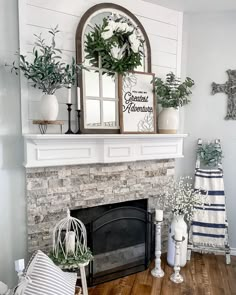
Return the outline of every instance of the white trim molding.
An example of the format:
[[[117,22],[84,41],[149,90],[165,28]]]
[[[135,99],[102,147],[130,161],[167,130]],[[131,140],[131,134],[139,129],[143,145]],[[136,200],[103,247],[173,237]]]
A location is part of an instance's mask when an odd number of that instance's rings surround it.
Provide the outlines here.
[[[236,248],[231,248],[231,254],[232,256],[236,256]]]
[[[24,167],[41,167],[58,166],[84,164],[95,163],[106,163],[123,162],[147,160],[162,159],[170,159],[183,157],[183,141],[187,134],[98,134],[68,135],[46,134],[43,135],[35,134],[24,135],[24,145],[25,149],[24,162]]]

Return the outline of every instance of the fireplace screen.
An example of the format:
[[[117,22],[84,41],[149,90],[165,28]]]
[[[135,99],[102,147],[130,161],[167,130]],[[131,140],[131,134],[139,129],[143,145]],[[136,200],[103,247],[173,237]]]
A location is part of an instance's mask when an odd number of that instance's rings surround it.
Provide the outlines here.
[[[147,210],[147,200],[139,200],[106,206],[102,206],[79,210],[85,212],[77,212],[76,217],[82,220],[86,225],[88,233],[88,243],[94,255],[94,261],[90,263],[88,271],[88,281],[90,286],[137,272],[144,270],[148,267],[151,258],[152,232],[153,232],[151,219],[151,215]],[[92,221],[88,222],[91,217]]]

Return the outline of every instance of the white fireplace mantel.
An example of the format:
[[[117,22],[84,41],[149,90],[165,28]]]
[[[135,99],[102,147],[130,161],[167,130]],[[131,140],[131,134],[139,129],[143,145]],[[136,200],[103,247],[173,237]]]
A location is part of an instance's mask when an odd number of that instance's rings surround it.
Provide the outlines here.
[[[24,167],[41,167],[58,166],[82,164],[97,163],[108,163],[160,159],[166,159],[179,158],[183,157],[183,139],[188,135],[184,134],[94,134],[72,135],[46,134],[43,135],[35,134],[24,135],[25,154]]]

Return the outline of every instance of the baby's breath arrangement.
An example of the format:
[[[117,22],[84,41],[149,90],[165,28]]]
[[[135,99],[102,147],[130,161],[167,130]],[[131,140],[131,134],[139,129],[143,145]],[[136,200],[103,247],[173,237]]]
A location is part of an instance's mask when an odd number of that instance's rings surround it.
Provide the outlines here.
[[[163,191],[161,195],[162,203],[163,208],[170,208],[175,216],[184,215],[187,222],[192,220],[195,209],[195,207],[203,207],[204,209],[204,204],[208,202],[206,200],[207,196],[207,192],[203,193],[203,191],[199,189],[199,190],[194,189],[192,183],[192,178],[188,176],[184,177],[181,177],[176,181],[172,179],[164,186]]]

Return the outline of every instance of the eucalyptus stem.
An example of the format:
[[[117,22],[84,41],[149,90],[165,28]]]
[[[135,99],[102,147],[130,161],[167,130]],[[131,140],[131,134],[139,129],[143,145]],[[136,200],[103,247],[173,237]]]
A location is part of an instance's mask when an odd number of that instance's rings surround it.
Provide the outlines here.
[[[223,153],[222,155],[222,150],[219,144],[217,143],[208,143],[210,144],[205,144],[198,147],[197,152],[198,156],[199,156],[201,161],[205,166],[210,167],[216,167],[220,164],[222,163]]]
[[[157,96],[157,101],[162,107],[167,108],[171,107],[176,108],[181,107],[189,103],[190,102],[190,98],[189,97],[192,93],[190,89],[194,86],[194,82],[191,78],[187,77],[184,82],[180,82],[182,81],[180,79],[176,77],[174,73],[171,72],[166,75],[166,79],[165,83],[161,78],[156,77],[154,80],[155,92]]]

